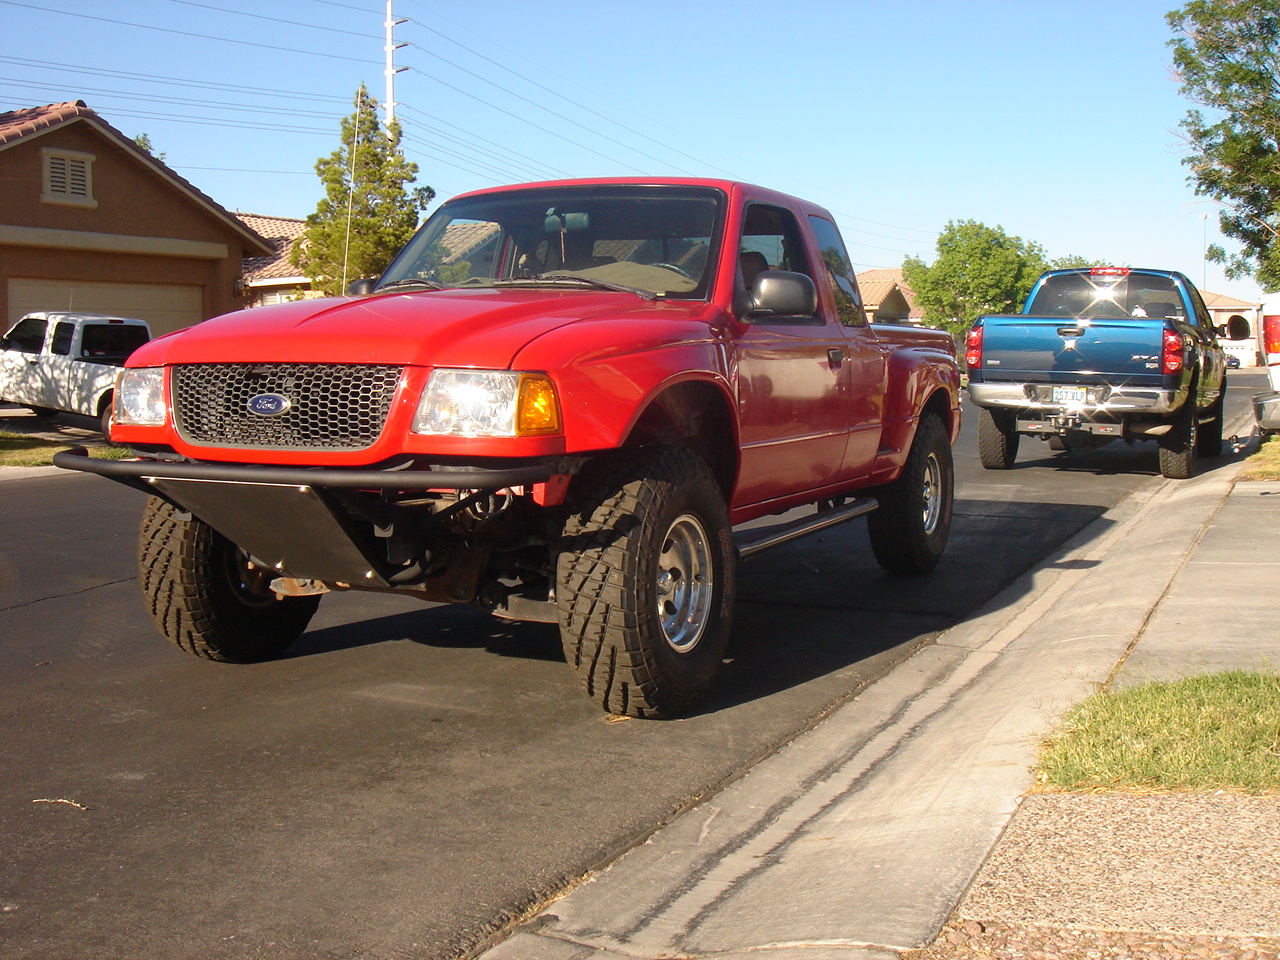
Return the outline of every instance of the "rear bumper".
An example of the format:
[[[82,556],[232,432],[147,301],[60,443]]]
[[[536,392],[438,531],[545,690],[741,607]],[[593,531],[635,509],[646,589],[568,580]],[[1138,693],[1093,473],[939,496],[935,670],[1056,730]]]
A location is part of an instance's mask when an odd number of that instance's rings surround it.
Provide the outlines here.
[[[1280,431],[1280,392],[1267,392],[1254,395],[1252,401],[1255,417],[1260,429],[1268,431]]]
[[[1185,390],[1131,386],[1115,387],[1093,384],[1083,385],[1093,398],[1083,403],[1062,403],[1044,399],[1053,387],[1048,384],[1012,382],[980,383],[970,382],[968,388],[971,399],[977,406],[1023,412],[1047,418],[1054,415],[1068,414],[1085,419],[1113,417],[1128,414],[1167,414],[1178,410],[1185,398]]]

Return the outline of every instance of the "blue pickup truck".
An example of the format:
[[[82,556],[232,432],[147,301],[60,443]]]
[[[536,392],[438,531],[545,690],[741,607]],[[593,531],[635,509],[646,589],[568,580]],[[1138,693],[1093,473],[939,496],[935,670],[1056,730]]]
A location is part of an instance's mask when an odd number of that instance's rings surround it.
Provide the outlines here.
[[[1021,436],[1039,436],[1056,449],[1089,449],[1114,440],[1154,440],[1158,445],[1161,474],[1183,480],[1192,474],[1197,456],[1217,456],[1222,448],[1226,360],[1217,336],[1244,340],[1250,333],[1246,320],[1233,316],[1224,328],[1215,327],[1198,291],[1184,275],[1173,271],[1116,267],[1051,270],[1038,279],[1021,314],[981,316],[967,335],[965,355],[971,400],[979,409],[979,458],[986,469],[1008,469],[1014,464]]]

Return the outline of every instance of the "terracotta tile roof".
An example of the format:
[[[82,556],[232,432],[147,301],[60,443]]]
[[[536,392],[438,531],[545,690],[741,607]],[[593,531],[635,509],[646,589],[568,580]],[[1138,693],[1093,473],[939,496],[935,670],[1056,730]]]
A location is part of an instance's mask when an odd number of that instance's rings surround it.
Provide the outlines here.
[[[243,262],[243,277],[248,282],[301,277],[301,269],[291,264],[289,259],[295,242],[305,233],[306,221],[301,219],[264,216],[237,212],[235,216],[249,228],[266,239],[273,249],[273,254],[266,256],[245,258]]]
[[[103,136],[171,182],[176,188],[241,235],[246,242],[246,249],[268,252],[271,248],[267,241],[235,217],[228,211],[162,162],[135,144],[133,140],[105,121],[82,100],[53,104],[0,113],[0,152],[17,143],[43,134],[59,126],[74,122],[86,122]]]
[[[1200,290],[1201,294],[1207,307],[1212,310],[1221,310],[1237,308],[1244,309],[1255,309],[1259,304],[1240,300],[1226,295]]]
[[[856,278],[865,303],[870,310],[882,303],[892,292],[895,287],[900,290],[910,309],[909,319],[921,319],[924,311],[915,303],[915,292],[907,285],[901,268],[874,268],[857,273]]]

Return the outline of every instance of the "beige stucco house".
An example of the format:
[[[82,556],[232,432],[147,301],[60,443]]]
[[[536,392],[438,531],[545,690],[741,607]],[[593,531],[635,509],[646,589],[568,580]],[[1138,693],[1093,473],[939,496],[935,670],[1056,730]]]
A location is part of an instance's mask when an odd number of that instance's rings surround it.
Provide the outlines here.
[[[105,121],[81,101],[0,113],[0,318],[6,326],[32,310],[70,310],[119,314],[147,320],[155,333],[167,332],[245,306],[247,289],[241,274],[243,258],[273,254],[271,245],[241,221]]]

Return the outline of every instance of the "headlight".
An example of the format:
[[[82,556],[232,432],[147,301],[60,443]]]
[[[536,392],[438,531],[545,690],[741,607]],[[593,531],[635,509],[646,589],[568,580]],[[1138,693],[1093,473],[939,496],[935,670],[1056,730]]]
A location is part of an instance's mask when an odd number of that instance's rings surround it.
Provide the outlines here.
[[[166,419],[167,409],[164,398],[164,368],[137,368],[124,370],[119,378],[114,399],[114,423],[121,424],[146,425],[150,426],[163,425]]]
[[[477,437],[508,437],[545,435],[560,432],[561,424],[558,402],[553,382],[546,375],[503,371],[482,371],[455,369],[436,369],[432,374],[418,407],[412,429],[417,434]]]

